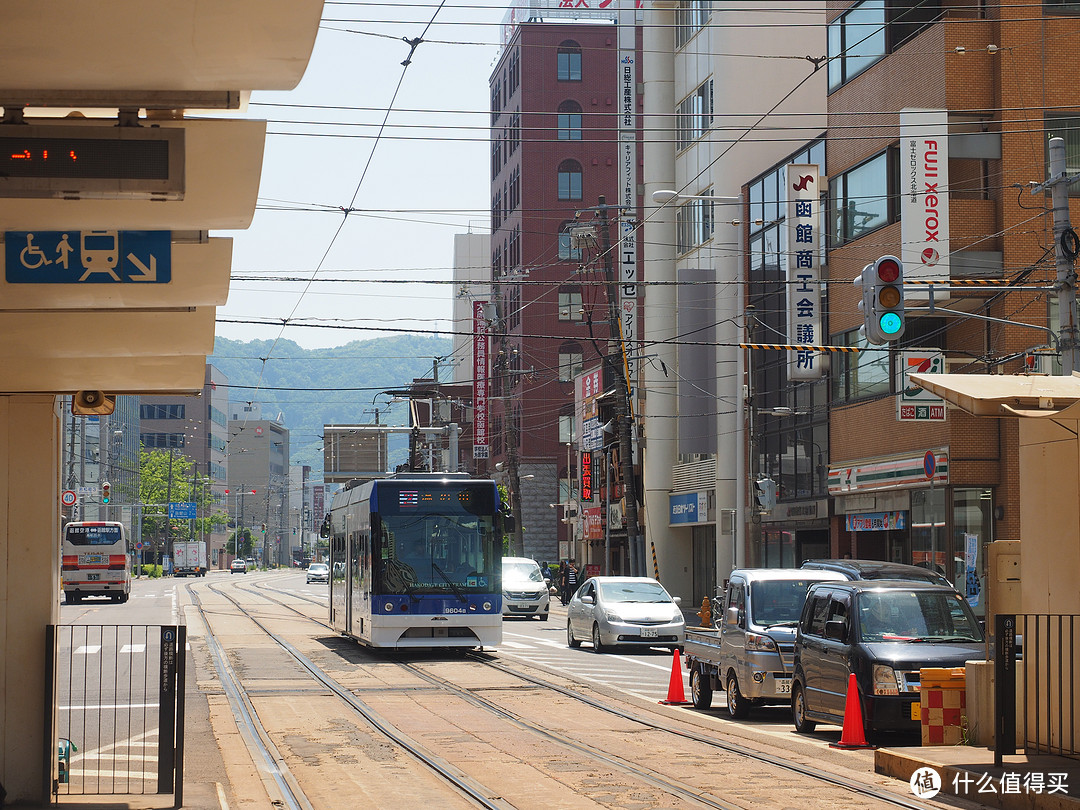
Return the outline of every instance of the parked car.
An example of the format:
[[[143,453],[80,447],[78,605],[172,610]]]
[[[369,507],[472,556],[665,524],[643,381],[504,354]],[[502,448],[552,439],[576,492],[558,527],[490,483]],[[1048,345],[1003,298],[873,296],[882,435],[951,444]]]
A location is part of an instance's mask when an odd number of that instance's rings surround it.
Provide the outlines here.
[[[719,629],[686,628],[685,661],[689,674],[693,702],[696,708],[709,708],[714,690],[725,690],[728,715],[736,720],[748,717],[752,706],[790,703],[795,630],[810,586],[818,582],[843,580],[843,574],[833,571],[786,568],[736,569],[730,573],[725,593],[723,614],[714,618]]]
[[[549,588],[536,561],[527,558],[505,557],[502,562],[502,574],[503,616],[518,616],[530,619],[534,615],[543,621],[548,620],[550,605]]]
[[[919,731],[918,709],[921,667],[963,667],[966,661],[984,658],[983,633],[966,600],[950,586],[908,581],[883,580],[821,583],[811,587],[797,627],[791,702],[795,729],[803,734],[813,731],[817,721],[843,725],[850,672],[855,674],[867,741],[882,731]]]
[[[320,582],[329,583],[329,566],[325,563],[313,563],[307,568],[306,579],[306,583]]]
[[[834,571],[841,573],[847,580],[899,580],[923,582],[953,587],[946,577],[932,569],[918,566],[875,560],[833,559],[814,559],[803,562],[801,568]]]
[[[247,574],[247,561],[242,558],[235,558],[230,565],[230,574],[241,573]]]
[[[685,639],[685,622],[679,606],[680,597],[671,597],[657,580],[646,577],[620,577],[596,576],[587,580],[578,589],[567,606],[567,642],[570,647],[578,648],[583,640],[591,640],[594,652],[603,652],[607,647],[622,645],[682,647]]]

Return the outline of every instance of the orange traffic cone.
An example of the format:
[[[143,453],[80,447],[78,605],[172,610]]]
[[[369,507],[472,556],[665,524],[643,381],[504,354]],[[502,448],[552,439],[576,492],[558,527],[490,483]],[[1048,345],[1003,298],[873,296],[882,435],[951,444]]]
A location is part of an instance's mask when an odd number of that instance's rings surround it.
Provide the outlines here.
[[[658,702],[662,705],[690,705],[685,699],[680,652],[678,648],[674,648],[672,669],[669,681],[669,686],[667,699]]]
[[[868,743],[865,736],[863,719],[855,673],[850,673],[849,678],[841,740],[837,743],[830,743],[830,747],[845,749],[873,749],[877,747]]]

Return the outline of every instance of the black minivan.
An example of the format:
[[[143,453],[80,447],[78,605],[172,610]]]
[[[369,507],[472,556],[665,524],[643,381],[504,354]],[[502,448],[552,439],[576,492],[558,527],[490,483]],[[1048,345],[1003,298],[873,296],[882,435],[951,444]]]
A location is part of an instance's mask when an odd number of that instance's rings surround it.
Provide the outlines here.
[[[919,731],[918,709],[921,667],[963,667],[967,660],[983,660],[985,652],[982,630],[965,599],[952,587],[912,581],[881,580],[825,582],[811,587],[800,618],[796,636],[792,690],[792,714],[797,732],[813,732],[817,721],[843,725],[850,672],[855,674],[867,740],[880,731]]]

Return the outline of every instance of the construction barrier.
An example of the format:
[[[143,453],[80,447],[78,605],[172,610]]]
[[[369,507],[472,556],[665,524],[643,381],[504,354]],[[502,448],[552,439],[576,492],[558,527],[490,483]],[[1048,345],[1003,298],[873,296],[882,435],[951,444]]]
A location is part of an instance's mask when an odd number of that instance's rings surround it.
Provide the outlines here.
[[[964,730],[966,726],[966,694],[965,667],[952,668],[925,668],[920,670],[920,717],[922,745],[958,745],[964,742]]]

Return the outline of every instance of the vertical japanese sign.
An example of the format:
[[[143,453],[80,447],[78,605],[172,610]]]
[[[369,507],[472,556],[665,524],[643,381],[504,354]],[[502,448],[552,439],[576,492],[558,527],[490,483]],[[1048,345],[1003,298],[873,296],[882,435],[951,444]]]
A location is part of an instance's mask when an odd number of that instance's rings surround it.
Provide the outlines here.
[[[821,331],[820,254],[820,185],[819,166],[810,164],[788,164],[787,169],[787,205],[786,218],[788,243],[787,250],[788,262],[787,285],[788,311],[788,340],[789,344],[818,345],[824,343]],[[795,350],[790,357],[788,375],[789,380],[813,380],[821,378],[826,364],[823,353],[805,350]]]
[[[627,353],[628,385],[633,388],[636,375],[636,363],[632,358],[639,331],[637,314],[638,280],[637,242],[635,231],[638,207],[637,202],[636,94],[637,78],[636,53],[636,17],[635,0],[618,0],[618,13],[617,22],[619,109],[618,121],[619,217],[618,268],[620,297],[619,306],[624,347]]]
[[[949,259],[948,112],[942,109],[930,110],[904,109],[900,114],[901,174],[900,182],[901,240],[901,258],[904,264],[905,280],[930,280],[947,282],[950,277]],[[930,297],[927,290],[918,285],[905,291],[907,300],[926,301]]]
[[[599,420],[597,399],[602,393],[602,373],[600,369],[595,369],[578,376],[575,380],[575,413],[578,420],[576,434],[579,438],[579,445],[582,450],[601,451],[603,444],[603,435]]]
[[[591,451],[585,451],[581,453],[580,470],[580,494],[581,500],[591,502],[593,499],[593,455]]]
[[[489,326],[485,316],[487,301],[473,301],[473,364],[474,396],[473,459],[487,459],[489,455],[488,422],[488,373],[489,351]]]

